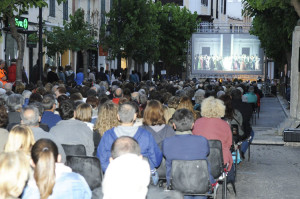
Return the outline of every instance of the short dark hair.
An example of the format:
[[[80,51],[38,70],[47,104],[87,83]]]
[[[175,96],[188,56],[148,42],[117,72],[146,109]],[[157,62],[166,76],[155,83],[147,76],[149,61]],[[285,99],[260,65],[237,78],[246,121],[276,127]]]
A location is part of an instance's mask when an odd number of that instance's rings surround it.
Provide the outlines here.
[[[47,94],[49,95],[45,95],[43,99],[42,104],[45,110],[50,110],[52,109],[54,104],[55,104],[55,97],[51,94]]]
[[[172,121],[176,126],[176,131],[187,131],[192,129],[192,126],[194,122],[194,118],[193,114],[190,110],[186,109],[178,109],[180,110],[176,110],[172,117]]]
[[[70,100],[66,100],[62,102],[61,103],[59,109],[59,113],[61,117],[63,120],[67,120],[73,118],[74,116],[74,103]]]
[[[231,91],[231,95],[232,99],[236,100],[237,99],[241,99],[242,98],[242,94],[240,90],[238,89],[234,89]]]
[[[114,159],[122,155],[130,153],[131,154],[141,155],[141,150],[139,145],[137,141],[131,137],[127,136],[122,136],[115,140],[111,148],[111,157]]]

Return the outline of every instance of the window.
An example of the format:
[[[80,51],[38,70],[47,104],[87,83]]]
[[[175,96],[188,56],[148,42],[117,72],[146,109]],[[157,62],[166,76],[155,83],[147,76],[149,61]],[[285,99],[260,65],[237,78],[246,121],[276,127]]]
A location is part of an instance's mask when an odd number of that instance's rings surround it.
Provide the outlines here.
[[[64,1],[66,2],[63,2],[63,20],[66,20],[67,22],[68,18],[68,0]]]
[[[101,25],[104,25],[105,23],[105,1],[107,0],[101,0]]]
[[[208,6],[208,0],[201,0],[201,4],[205,5],[203,6]]]
[[[49,0],[49,16],[55,17],[55,0]]]
[[[216,17],[218,20],[218,16],[219,12],[218,14],[219,10],[218,8],[219,4],[218,6],[219,2],[220,1],[216,0]]]

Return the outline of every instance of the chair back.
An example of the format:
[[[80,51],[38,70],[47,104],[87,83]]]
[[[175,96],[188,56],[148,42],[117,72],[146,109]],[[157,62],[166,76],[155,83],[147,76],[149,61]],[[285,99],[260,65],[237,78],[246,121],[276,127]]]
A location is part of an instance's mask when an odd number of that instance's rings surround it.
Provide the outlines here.
[[[210,191],[211,186],[209,178],[208,166],[206,160],[173,160],[172,162],[171,179],[171,184],[172,188],[181,192],[185,195],[194,194],[205,194],[209,191]]]
[[[166,161],[164,157],[163,157],[162,161],[160,165],[157,170],[159,177],[159,179],[166,179]]]
[[[73,172],[74,172],[78,173],[83,176],[87,182],[91,190],[93,190],[96,188],[101,187],[102,180],[103,178],[103,174],[100,163],[99,159],[95,157],[85,156],[67,156],[67,158],[66,165],[72,168]]]
[[[66,156],[78,156],[76,155],[86,156],[86,150],[84,145],[80,144],[76,145],[72,145],[62,144],[62,146],[65,152]]]
[[[209,156],[207,158],[208,163],[210,164],[211,172],[212,176],[216,179],[221,176],[224,171],[224,165],[222,149],[222,144],[220,140],[209,140],[210,152]]]

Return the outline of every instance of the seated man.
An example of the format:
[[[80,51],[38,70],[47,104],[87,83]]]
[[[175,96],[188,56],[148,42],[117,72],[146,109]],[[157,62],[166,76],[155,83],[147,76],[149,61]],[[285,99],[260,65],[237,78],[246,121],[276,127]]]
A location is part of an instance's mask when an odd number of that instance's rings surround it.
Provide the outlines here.
[[[142,166],[140,167],[145,167],[143,172],[141,170],[143,168],[134,168],[138,165],[131,166],[129,169],[121,167],[114,173],[109,173],[111,164],[108,167],[103,183],[103,191],[106,197],[110,196],[112,198],[135,198],[135,196],[140,196],[137,198],[145,198],[145,190],[149,189],[147,195],[147,199],[156,199],[158,198],[163,199],[165,198],[180,199],[184,198],[180,192],[174,190],[170,191],[159,187],[151,186],[151,184],[148,188],[150,176],[149,165],[147,170],[145,165],[142,161],[141,149],[136,140],[127,136],[123,136],[117,139],[116,139],[112,146],[111,150],[111,154],[110,163],[114,162],[116,160],[120,162],[119,159],[123,159],[122,161],[126,162],[131,159],[138,162]],[[128,163],[129,164],[135,164],[134,162]],[[148,169],[148,174],[144,172],[147,172]],[[102,198],[101,196],[98,198]]]
[[[45,96],[43,98],[42,104],[45,110],[43,113],[41,120],[41,123],[47,124],[50,129],[58,123],[61,119],[60,115],[54,114],[55,108],[56,110],[55,97],[53,95],[49,94]]]
[[[157,173],[155,169],[160,165],[162,158],[162,153],[159,148],[150,132],[149,132],[143,128],[139,127],[134,127],[133,125],[137,115],[136,112],[135,106],[130,103],[125,103],[119,106],[118,115],[117,115],[121,125],[113,128],[105,132],[103,136],[97,149],[97,156],[100,160],[102,169],[105,173],[109,163],[109,159],[111,156],[111,147],[113,143],[118,137],[125,136],[133,137],[139,144],[141,148],[141,153],[144,157],[148,158],[151,170],[153,175],[156,175]]]
[[[72,101],[70,100],[64,100],[60,105],[60,110],[59,110],[62,120],[57,123],[54,127],[52,127],[49,133],[55,136],[60,143],[63,144],[72,145],[76,145],[81,144],[85,146],[87,156],[92,156],[94,151],[94,148],[93,133],[91,130],[84,122],[74,119],[74,105]]]
[[[171,172],[172,166],[172,160],[195,160],[206,159],[209,154],[210,150],[208,140],[202,136],[193,135],[191,130],[194,125],[194,118],[192,112],[186,109],[178,109],[173,115],[172,120],[176,135],[165,139],[162,146],[164,155],[166,159],[166,174],[167,184],[170,185]],[[211,184],[215,183],[214,177],[210,174],[210,180]],[[186,196],[183,198],[193,198],[193,196]],[[210,168],[208,164],[209,172],[210,172]]]

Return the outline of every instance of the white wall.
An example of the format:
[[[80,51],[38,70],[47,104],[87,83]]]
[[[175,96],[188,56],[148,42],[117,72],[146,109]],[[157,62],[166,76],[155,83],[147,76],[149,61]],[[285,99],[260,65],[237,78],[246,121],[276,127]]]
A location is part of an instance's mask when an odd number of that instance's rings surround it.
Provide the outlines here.
[[[242,7],[243,9],[242,2],[239,0],[234,0],[236,1],[232,0],[228,0],[227,5],[227,14],[229,17],[238,18],[236,19],[241,19],[241,20],[243,19],[242,14]]]

